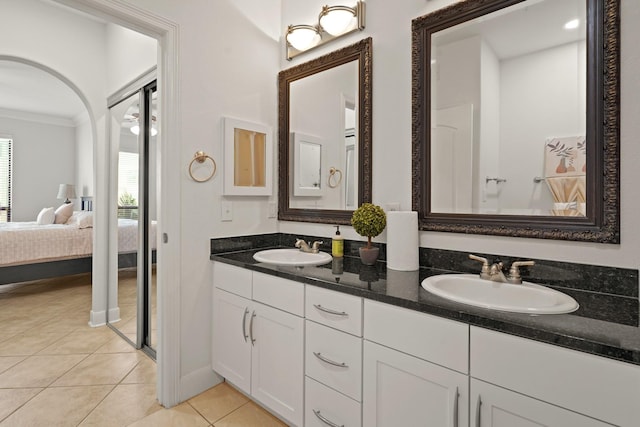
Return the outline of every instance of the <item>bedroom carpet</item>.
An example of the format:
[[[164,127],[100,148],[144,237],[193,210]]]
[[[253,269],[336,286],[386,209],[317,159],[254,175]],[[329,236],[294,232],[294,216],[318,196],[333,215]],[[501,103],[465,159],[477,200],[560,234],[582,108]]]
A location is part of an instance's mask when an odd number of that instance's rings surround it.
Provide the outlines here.
[[[91,328],[87,325],[91,299],[90,275],[77,275],[55,279],[0,286],[0,427],[27,426],[114,426],[146,426],[161,427],[165,426],[264,427],[285,425],[225,382],[171,409],[165,409],[156,402],[156,364],[143,353],[137,351],[107,327]]]

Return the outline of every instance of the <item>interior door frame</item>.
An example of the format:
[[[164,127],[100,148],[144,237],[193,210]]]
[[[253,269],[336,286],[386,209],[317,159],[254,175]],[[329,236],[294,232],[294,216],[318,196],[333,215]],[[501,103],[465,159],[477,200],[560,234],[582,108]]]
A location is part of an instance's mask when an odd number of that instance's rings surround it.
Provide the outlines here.
[[[115,0],[53,0],[59,3],[112,23],[117,24],[156,39],[158,43],[158,58],[157,63],[158,91],[162,94],[159,106],[159,112],[163,119],[159,125],[159,201],[158,218],[160,226],[157,231],[160,243],[157,249],[158,265],[158,301],[157,398],[164,407],[174,406],[181,401],[180,344],[180,330],[181,232],[180,227],[181,213],[172,202],[181,196],[181,175],[180,164],[174,160],[181,158],[180,145],[181,126],[178,119],[180,111],[178,78],[179,74],[178,59],[179,55],[178,24],[130,4]],[[94,146],[95,221],[106,221],[108,213],[108,183],[105,177],[105,166],[102,161],[108,154],[103,132],[108,132],[98,123],[107,113],[97,111],[95,137],[100,136]],[[95,233],[93,275],[106,274],[108,236],[106,232]],[[92,314],[106,308],[106,290],[94,286],[92,292]],[[97,325],[92,317],[90,324]]]

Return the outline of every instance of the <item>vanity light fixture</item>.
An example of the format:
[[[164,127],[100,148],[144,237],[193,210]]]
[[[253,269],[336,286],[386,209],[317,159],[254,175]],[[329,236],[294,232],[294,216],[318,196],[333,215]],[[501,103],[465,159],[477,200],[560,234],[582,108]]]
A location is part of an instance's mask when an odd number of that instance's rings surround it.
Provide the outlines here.
[[[299,51],[305,51],[317,45],[321,39],[320,33],[318,27],[310,25],[289,25],[287,32],[286,39],[287,43],[289,44]]]
[[[355,7],[339,6],[330,6],[324,5],[319,16],[319,23],[321,28],[332,36],[338,36],[346,32],[349,27],[353,25],[353,19],[357,14]]]
[[[342,36],[357,30],[363,30],[365,27],[365,5],[363,0],[357,0],[356,4],[352,7],[341,5],[332,6],[324,5],[319,15],[317,25],[289,25],[286,34],[287,59],[289,60],[302,53]]]

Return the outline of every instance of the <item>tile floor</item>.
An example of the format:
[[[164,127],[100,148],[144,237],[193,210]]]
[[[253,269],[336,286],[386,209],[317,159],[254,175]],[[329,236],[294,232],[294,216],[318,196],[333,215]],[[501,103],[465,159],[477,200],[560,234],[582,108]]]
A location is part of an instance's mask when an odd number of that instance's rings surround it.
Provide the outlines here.
[[[161,426],[265,427],[286,425],[224,382],[171,409],[165,409],[156,402],[156,364],[143,353],[137,351],[107,327],[91,328],[87,325],[91,298],[90,278],[86,274],[55,279],[0,286],[0,427],[73,426]]]

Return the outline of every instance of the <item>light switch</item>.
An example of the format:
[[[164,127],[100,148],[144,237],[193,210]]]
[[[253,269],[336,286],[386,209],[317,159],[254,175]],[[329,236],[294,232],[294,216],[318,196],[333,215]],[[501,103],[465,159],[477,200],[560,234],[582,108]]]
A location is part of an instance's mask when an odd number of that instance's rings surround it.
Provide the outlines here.
[[[268,218],[276,218],[277,214],[277,206],[275,202],[269,202],[268,205]]]
[[[233,211],[232,202],[230,201],[223,200],[221,203],[221,220],[224,221],[232,221],[233,219]]]

